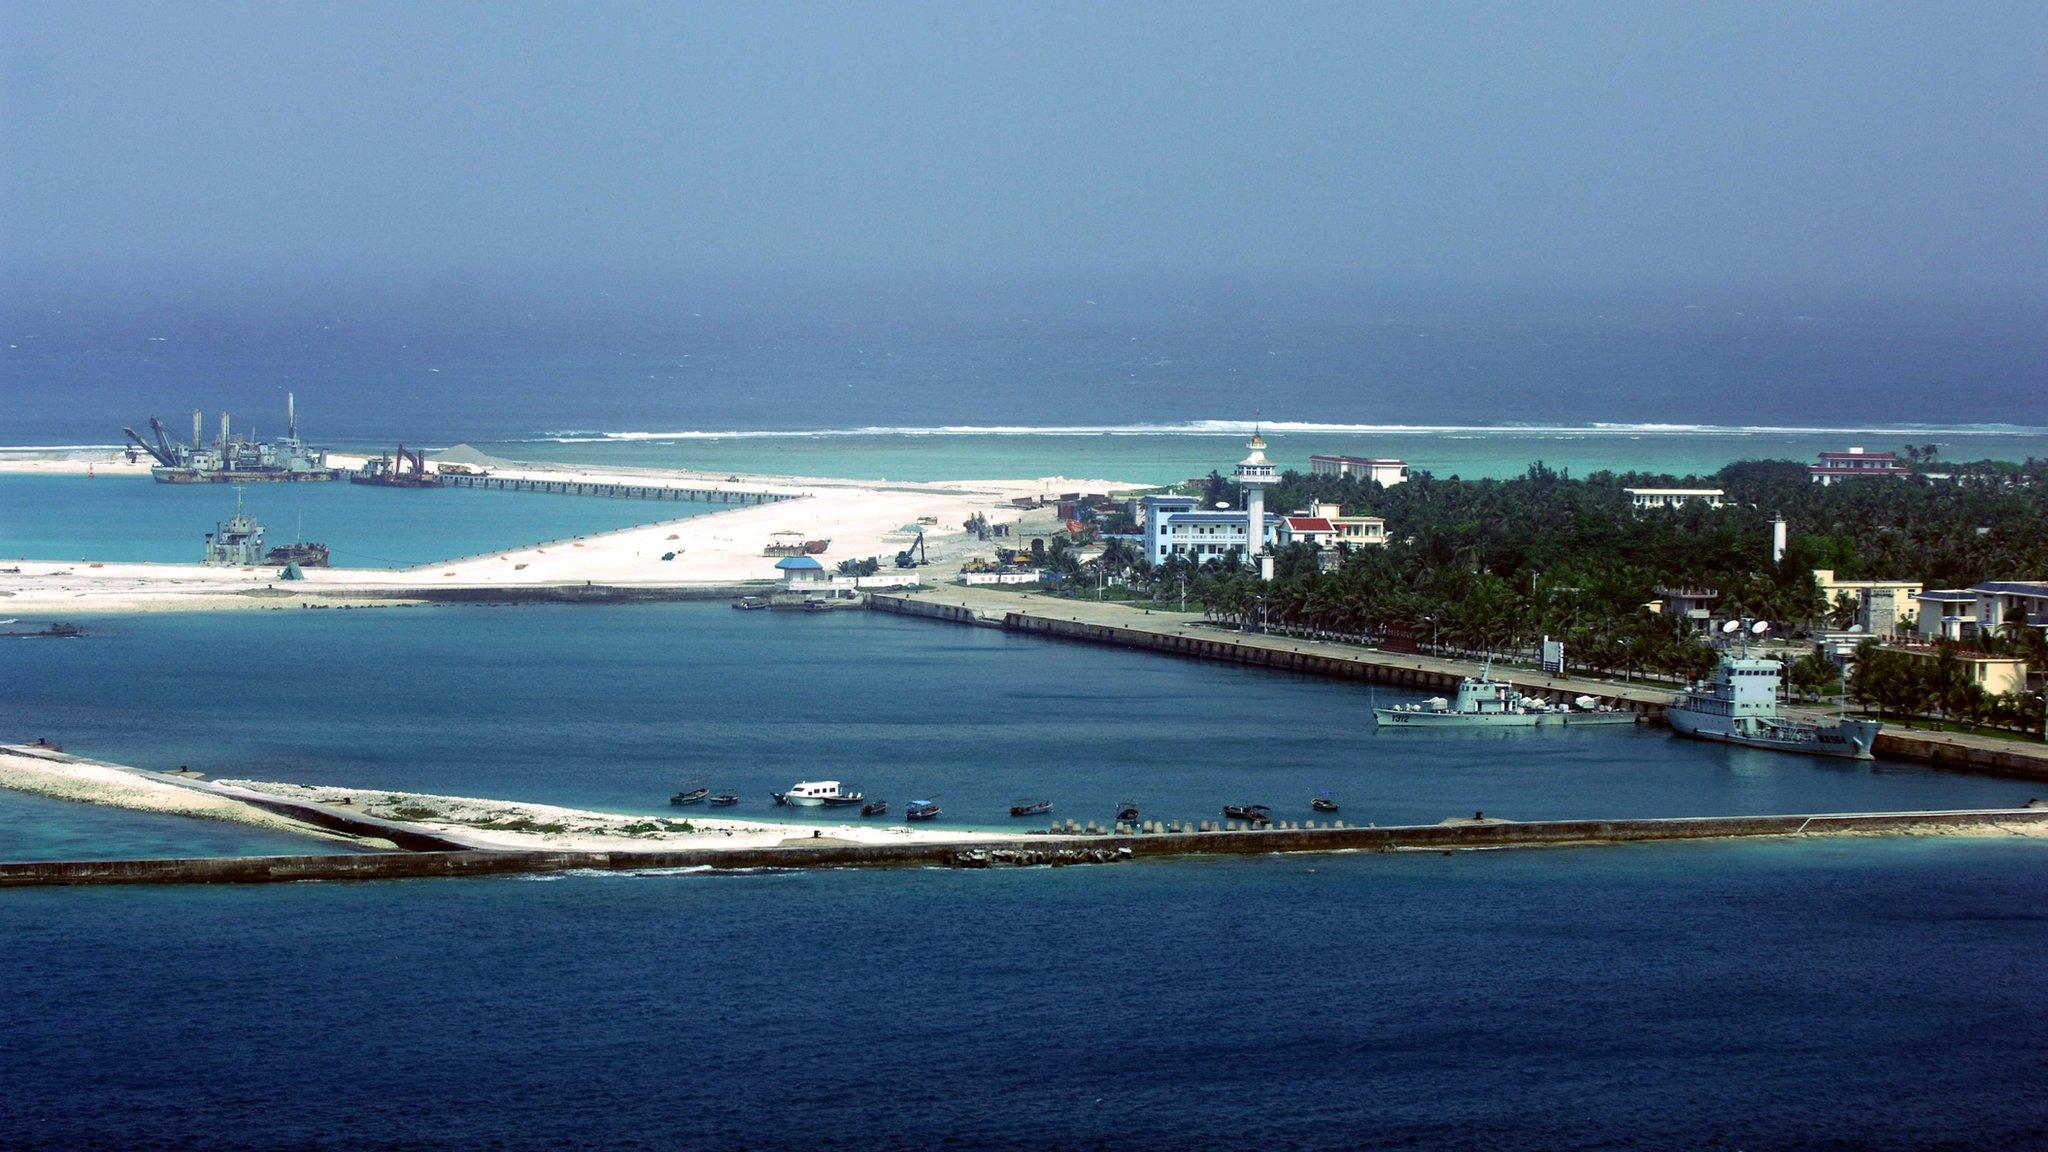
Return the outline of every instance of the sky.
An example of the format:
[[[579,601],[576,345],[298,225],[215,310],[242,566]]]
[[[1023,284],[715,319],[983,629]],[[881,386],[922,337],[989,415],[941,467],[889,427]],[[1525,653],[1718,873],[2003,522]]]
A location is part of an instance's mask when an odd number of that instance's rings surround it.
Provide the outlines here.
[[[2048,5],[2032,4],[756,4],[0,3],[0,277],[9,296],[67,283],[137,291],[535,291],[566,283],[662,284],[725,276],[909,279],[1086,274],[1336,280],[1461,288],[1811,286],[1907,297],[1961,291],[2038,300],[2048,255]]]

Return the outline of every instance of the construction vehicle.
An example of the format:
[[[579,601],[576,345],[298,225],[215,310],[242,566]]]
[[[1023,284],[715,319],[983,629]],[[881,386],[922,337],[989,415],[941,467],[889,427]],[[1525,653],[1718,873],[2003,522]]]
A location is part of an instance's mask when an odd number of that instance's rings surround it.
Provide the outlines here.
[[[440,474],[426,472],[423,454],[417,450],[409,450],[402,444],[398,444],[395,456],[383,456],[367,459],[362,468],[350,474],[350,482],[359,484],[406,488],[429,488],[442,486]]]
[[[229,415],[221,412],[219,435],[209,444],[204,441],[202,412],[193,412],[192,442],[189,446],[172,442],[163,423],[155,415],[148,418],[152,437],[147,439],[130,427],[122,430],[135,447],[129,450],[130,459],[138,459],[137,448],[155,461],[150,474],[159,483],[232,483],[278,481],[331,481],[339,478],[340,470],[327,465],[325,451],[307,448],[297,435],[295,397],[287,393],[288,437],[274,442],[259,442],[252,431],[246,440],[232,434]]]

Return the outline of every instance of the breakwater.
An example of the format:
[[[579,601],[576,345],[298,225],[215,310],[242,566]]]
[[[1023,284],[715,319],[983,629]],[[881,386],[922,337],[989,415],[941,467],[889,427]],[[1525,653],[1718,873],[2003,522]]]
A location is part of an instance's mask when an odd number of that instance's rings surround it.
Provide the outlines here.
[[[441,481],[444,486],[494,490],[627,499],[753,505],[772,503],[795,498],[795,494],[715,487],[687,487],[656,484],[634,484],[442,473]]]
[[[250,883],[472,877],[585,870],[743,869],[1056,866],[1204,855],[1262,855],[1275,853],[1445,851],[1686,841],[1783,836],[2048,831],[2048,805],[2020,809],[1531,822],[1479,821],[1396,827],[1306,827],[1081,835],[1049,835],[975,842],[790,845],[749,849],[692,849],[615,852],[464,850],[306,856],[0,863],[0,887],[126,884]]]

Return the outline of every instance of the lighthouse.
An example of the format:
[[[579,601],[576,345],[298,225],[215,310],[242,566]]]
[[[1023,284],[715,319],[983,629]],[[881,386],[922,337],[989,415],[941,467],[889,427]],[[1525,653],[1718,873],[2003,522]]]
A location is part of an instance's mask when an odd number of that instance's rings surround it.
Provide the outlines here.
[[[1247,557],[1255,563],[1262,578],[1272,579],[1272,556],[1267,552],[1265,538],[1265,490],[1275,482],[1274,468],[1265,455],[1266,444],[1255,425],[1254,435],[1248,443],[1249,455],[1234,468],[1234,479],[1244,491],[1247,515]]]

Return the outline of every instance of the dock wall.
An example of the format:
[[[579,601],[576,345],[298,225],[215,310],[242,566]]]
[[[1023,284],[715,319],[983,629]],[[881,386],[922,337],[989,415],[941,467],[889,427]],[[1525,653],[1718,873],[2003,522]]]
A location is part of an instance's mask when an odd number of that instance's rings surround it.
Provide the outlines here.
[[[1361,649],[1313,650],[1291,645],[1248,643],[1221,631],[1209,636],[1083,621],[1032,612],[980,610],[901,595],[869,596],[868,607],[895,614],[999,628],[1005,630],[1316,675],[1340,677],[1448,695],[1454,693],[1462,676],[1477,674],[1477,667],[1428,667],[1400,654]],[[1877,755],[1964,770],[2048,781],[2048,745],[1996,747],[1935,741],[1916,731],[1888,725],[1878,736],[1874,750]],[[1667,689],[1649,690],[1575,684],[1560,688],[1509,670],[1496,673],[1527,695],[1556,700],[1588,693],[1612,708],[1631,710],[1648,721],[1661,722]]]
[[[876,594],[869,597],[868,607],[895,614],[1000,628],[1004,630],[1317,675],[1344,678],[1443,693],[1454,693],[1466,671],[1433,669],[1396,655],[1361,649],[1334,651],[1242,642],[1227,634],[1199,635],[1089,622],[1014,611],[996,613],[909,597]],[[1662,704],[1622,693],[1605,695],[1596,690],[1590,693],[1610,707],[1632,711],[1650,720],[1661,718]],[[1525,694],[1545,698],[1561,698],[1582,693],[1554,688],[1538,680],[1521,680],[1503,672]]]
[[[801,846],[606,853],[579,852],[453,851],[276,857],[0,863],[0,887],[118,884],[235,883],[473,877],[580,870],[628,871],[685,868],[744,869],[938,866],[979,868],[1012,864],[1077,864],[1202,855],[1262,855],[1285,852],[1390,852],[1549,847],[1783,836],[2048,829],[2048,806],[2005,810],[1716,817],[1667,819],[1465,823],[1381,828],[1315,828],[1108,835],[1050,835],[971,842]]]

